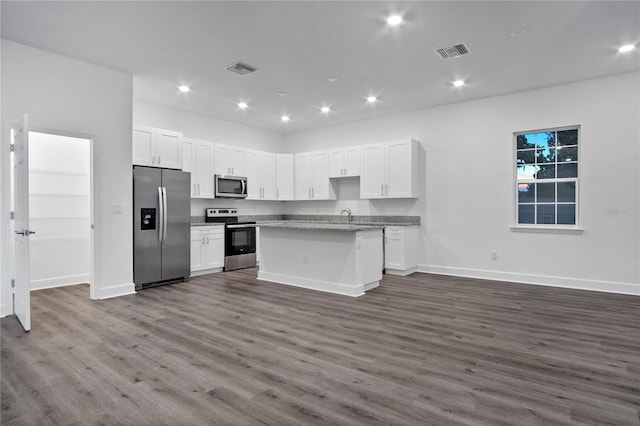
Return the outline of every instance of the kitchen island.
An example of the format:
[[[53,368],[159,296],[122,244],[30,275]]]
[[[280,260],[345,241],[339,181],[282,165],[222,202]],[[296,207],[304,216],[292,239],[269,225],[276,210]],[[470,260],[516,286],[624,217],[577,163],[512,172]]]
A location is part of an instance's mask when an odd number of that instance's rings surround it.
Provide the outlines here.
[[[382,255],[383,237],[383,226],[372,225],[316,223],[293,223],[260,223],[260,249],[261,255],[258,275],[258,279],[283,284],[356,297],[362,295],[368,290],[377,287],[382,276],[383,259]]]

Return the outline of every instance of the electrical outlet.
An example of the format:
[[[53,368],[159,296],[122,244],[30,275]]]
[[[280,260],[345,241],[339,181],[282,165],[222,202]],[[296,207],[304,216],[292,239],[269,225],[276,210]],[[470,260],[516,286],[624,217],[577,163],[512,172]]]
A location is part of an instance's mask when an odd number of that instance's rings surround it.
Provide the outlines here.
[[[498,258],[498,252],[496,251],[492,251],[491,254],[491,260],[497,260]]]
[[[123,214],[123,205],[121,204],[113,204],[112,207],[112,214],[116,214],[120,215]]]

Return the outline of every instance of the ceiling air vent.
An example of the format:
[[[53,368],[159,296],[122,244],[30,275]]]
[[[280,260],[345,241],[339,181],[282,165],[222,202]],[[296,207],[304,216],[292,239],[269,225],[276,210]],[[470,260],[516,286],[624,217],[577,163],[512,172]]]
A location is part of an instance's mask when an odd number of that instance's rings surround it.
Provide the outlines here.
[[[240,75],[246,75],[254,72],[258,70],[258,68],[239,61],[238,61],[226,67],[225,69]]]
[[[458,57],[469,54],[470,52],[466,46],[462,43],[460,44],[443,47],[435,50],[441,57],[443,59],[449,59]]]

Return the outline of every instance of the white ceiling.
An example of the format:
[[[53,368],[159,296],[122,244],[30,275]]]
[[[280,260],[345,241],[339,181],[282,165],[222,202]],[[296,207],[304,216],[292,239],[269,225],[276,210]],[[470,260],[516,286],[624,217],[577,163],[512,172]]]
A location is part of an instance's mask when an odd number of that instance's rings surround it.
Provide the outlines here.
[[[1,29],[4,38],[133,74],[135,97],[257,127],[287,133],[410,110],[638,70],[640,66],[639,49],[625,55],[617,52],[619,45],[640,42],[640,2],[632,2],[456,1],[388,2],[383,1],[225,2],[63,2],[1,1]],[[464,42],[472,54],[446,61],[439,58],[433,49]],[[256,73],[241,77],[223,69],[238,59],[261,68]],[[404,15],[404,24],[390,28],[383,19],[392,12]],[[367,105],[363,98],[373,93],[381,100],[376,105]],[[189,84],[194,92],[186,94],[177,92],[177,84]],[[462,78],[468,82],[463,88],[452,88],[451,81]],[[243,112],[235,106],[240,99],[249,102],[250,108]],[[319,107],[326,103],[334,109],[329,115],[320,114]],[[278,120],[284,112],[293,118],[287,125]],[[527,31],[518,38],[509,35],[519,28]],[[331,83],[327,78],[336,76],[338,81]]]

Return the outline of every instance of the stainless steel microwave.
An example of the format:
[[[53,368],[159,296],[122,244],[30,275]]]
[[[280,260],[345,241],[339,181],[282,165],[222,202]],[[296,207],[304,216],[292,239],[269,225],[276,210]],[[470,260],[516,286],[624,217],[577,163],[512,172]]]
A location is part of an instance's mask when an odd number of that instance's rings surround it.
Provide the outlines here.
[[[243,177],[223,175],[214,175],[215,193],[215,198],[247,198],[247,178]]]

